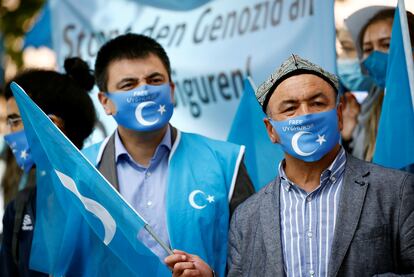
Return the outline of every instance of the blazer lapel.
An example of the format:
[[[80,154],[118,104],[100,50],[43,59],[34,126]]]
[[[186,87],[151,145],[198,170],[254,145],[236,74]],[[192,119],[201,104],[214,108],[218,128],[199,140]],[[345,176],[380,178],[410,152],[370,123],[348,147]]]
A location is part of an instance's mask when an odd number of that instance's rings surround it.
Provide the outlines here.
[[[328,276],[336,276],[339,270],[348,249],[357,227],[362,210],[367,189],[369,184],[367,178],[369,171],[362,162],[347,154],[347,160],[342,187],[341,195],[339,203],[338,214],[331,250],[330,259],[328,267]]]
[[[277,177],[273,184],[266,189],[265,196],[260,207],[260,222],[262,226],[263,234],[263,240],[265,245],[266,253],[266,257],[271,260],[266,261],[268,266],[275,266],[275,276],[284,276],[284,266],[283,261],[281,240],[280,231],[279,194],[280,179]]]
[[[117,175],[115,159],[115,132],[110,138],[102,154],[102,156],[100,162],[98,166],[98,169],[101,173],[115,188],[115,189],[119,191],[119,185]]]

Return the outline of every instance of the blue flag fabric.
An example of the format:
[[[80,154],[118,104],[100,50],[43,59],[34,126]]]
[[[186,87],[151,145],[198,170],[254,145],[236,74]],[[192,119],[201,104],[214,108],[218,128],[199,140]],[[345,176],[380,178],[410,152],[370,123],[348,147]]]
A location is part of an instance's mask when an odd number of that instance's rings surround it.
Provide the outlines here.
[[[400,6],[396,10],[393,24],[387,70],[386,87],[379,124],[375,150],[373,161],[378,164],[397,169],[407,169],[413,166],[414,162],[414,116],[413,103],[411,97],[410,86],[406,58],[404,50],[403,33],[401,26],[401,20],[399,10]],[[412,52],[408,58],[412,59]],[[405,16],[405,11],[402,12]]]
[[[32,269],[50,274],[54,276],[167,276],[171,275],[166,266],[146,247],[138,239],[138,234],[144,231],[145,222],[123,199],[119,194],[37,106],[16,83],[12,83],[11,87],[22,117],[26,134],[36,166],[37,179],[36,218],[32,247],[30,265]]]
[[[278,172],[278,163],[283,159],[284,154],[280,146],[271,142],[267,134],[263,121],[266,116],[262,110],[255,96],[254,89],[249,79],[245,79],[244,84],[244,91],[240,101],[239,106],[232,124],[230,132],[228,137],[228,141],[246,146],[246,152],[244,161],[248,172],[256,190],[260,190],[265,185],[276,177]]]

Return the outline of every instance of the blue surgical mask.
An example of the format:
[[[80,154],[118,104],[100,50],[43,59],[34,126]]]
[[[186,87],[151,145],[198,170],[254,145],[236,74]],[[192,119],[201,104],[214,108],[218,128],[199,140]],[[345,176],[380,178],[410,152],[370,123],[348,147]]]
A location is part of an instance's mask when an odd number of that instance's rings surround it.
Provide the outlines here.
[[[302,115],[282,121],[270,120],[271,124],[275,129],[280,139],[280,143],[284,152],[306,162],[314,162],[319,160],[332,150],[335,145],[339,143],[340,137],[340,132],[338,126],[338,121],[336,108],[329,110],[331,111]]]
[[[368,72],[369,76],[373,79],[377,86],[382,87],[380,88],[385,88],[387,67],[388,55],[388,54],[383,52],[377,51],[373,51],[362,63],[364,67]]]
[[[14,132],[4,136],[4,139],[11,149],[15,157],[16,161],[20,168],[26,172],[30,171],[34,164],[34,162],[31,156],[30,150],[26,136],[24,130]]]
[[[171,88],[169,83],[157,86],[149,85],[144,85],[128,91],[122,91],[109,93],[109,92],[106,93],[107,97],[113,102],[116,107],[117,112],[113,116],[118,124],[126,128],[138,131],[152,131],[160,129],[168,123],[172,116],[173,112],[173,104],[171,98]]]
[[[362,73],[360,64],[358,59],[357,58],[353,59],[337,59],[338,72],[339,78],[345,87],[351,91],[369,91],[373,84],[373,80],[368,76]]]

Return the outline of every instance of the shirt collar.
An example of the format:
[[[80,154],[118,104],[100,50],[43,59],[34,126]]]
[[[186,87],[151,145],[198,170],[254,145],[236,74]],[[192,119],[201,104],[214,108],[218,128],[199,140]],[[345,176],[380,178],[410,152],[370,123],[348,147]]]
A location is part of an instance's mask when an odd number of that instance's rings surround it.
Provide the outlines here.
[[[320,185],[322,186],[326,184],[328,179],[334,182],[340,178],[344,172],[346,159],[346,155],[345,151],[343,147],[341,147],[339,152],[332,163],[330,164],[328,168],[324,170],[321,174],[321,181]],[[281,179],[281,184],[285,190],[289,191],[293,185],[294,186],[298,187],[297,185],[288,179],[284,170],[285,160],[284,158],[279,164],[278,170],[280,179]]]
[[[161,159],[162,153],[167,152],[168,154],[171,150],[172,145],[171,136],[171,129],[169,125],[168,124],[167,130],[163,138],[160,143],[157,147],[153,157],[152,157],[151,162],[151,164],[153,160]],[[128,159],[130,161],[135,162],[127,151],[122,142],[119,135],[118,130],[117,131],[116,129],[114,145],[115,143],[115,157],[117,164],[120,160],[124,159]]]

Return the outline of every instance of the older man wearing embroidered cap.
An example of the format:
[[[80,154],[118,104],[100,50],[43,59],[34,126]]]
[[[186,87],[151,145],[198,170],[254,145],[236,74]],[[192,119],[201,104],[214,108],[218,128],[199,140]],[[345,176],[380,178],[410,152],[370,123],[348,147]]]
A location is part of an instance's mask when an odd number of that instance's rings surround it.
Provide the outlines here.
[[[276,169],[279,173],[277,178],[237,208],[232,218],[229,236],[228,263],[229,276],[364,276],[402,274],[414,273],[414,175],[384,168],[357,159],[346,153],[340,144],[340,132],[342,128],[342,105],[339,100],[337,77],[318,66],[296,55],[292,55],[257,89],[256,96],[267,116],[264,121],[270,140],[281,145],[285,153],[285,158]]]

